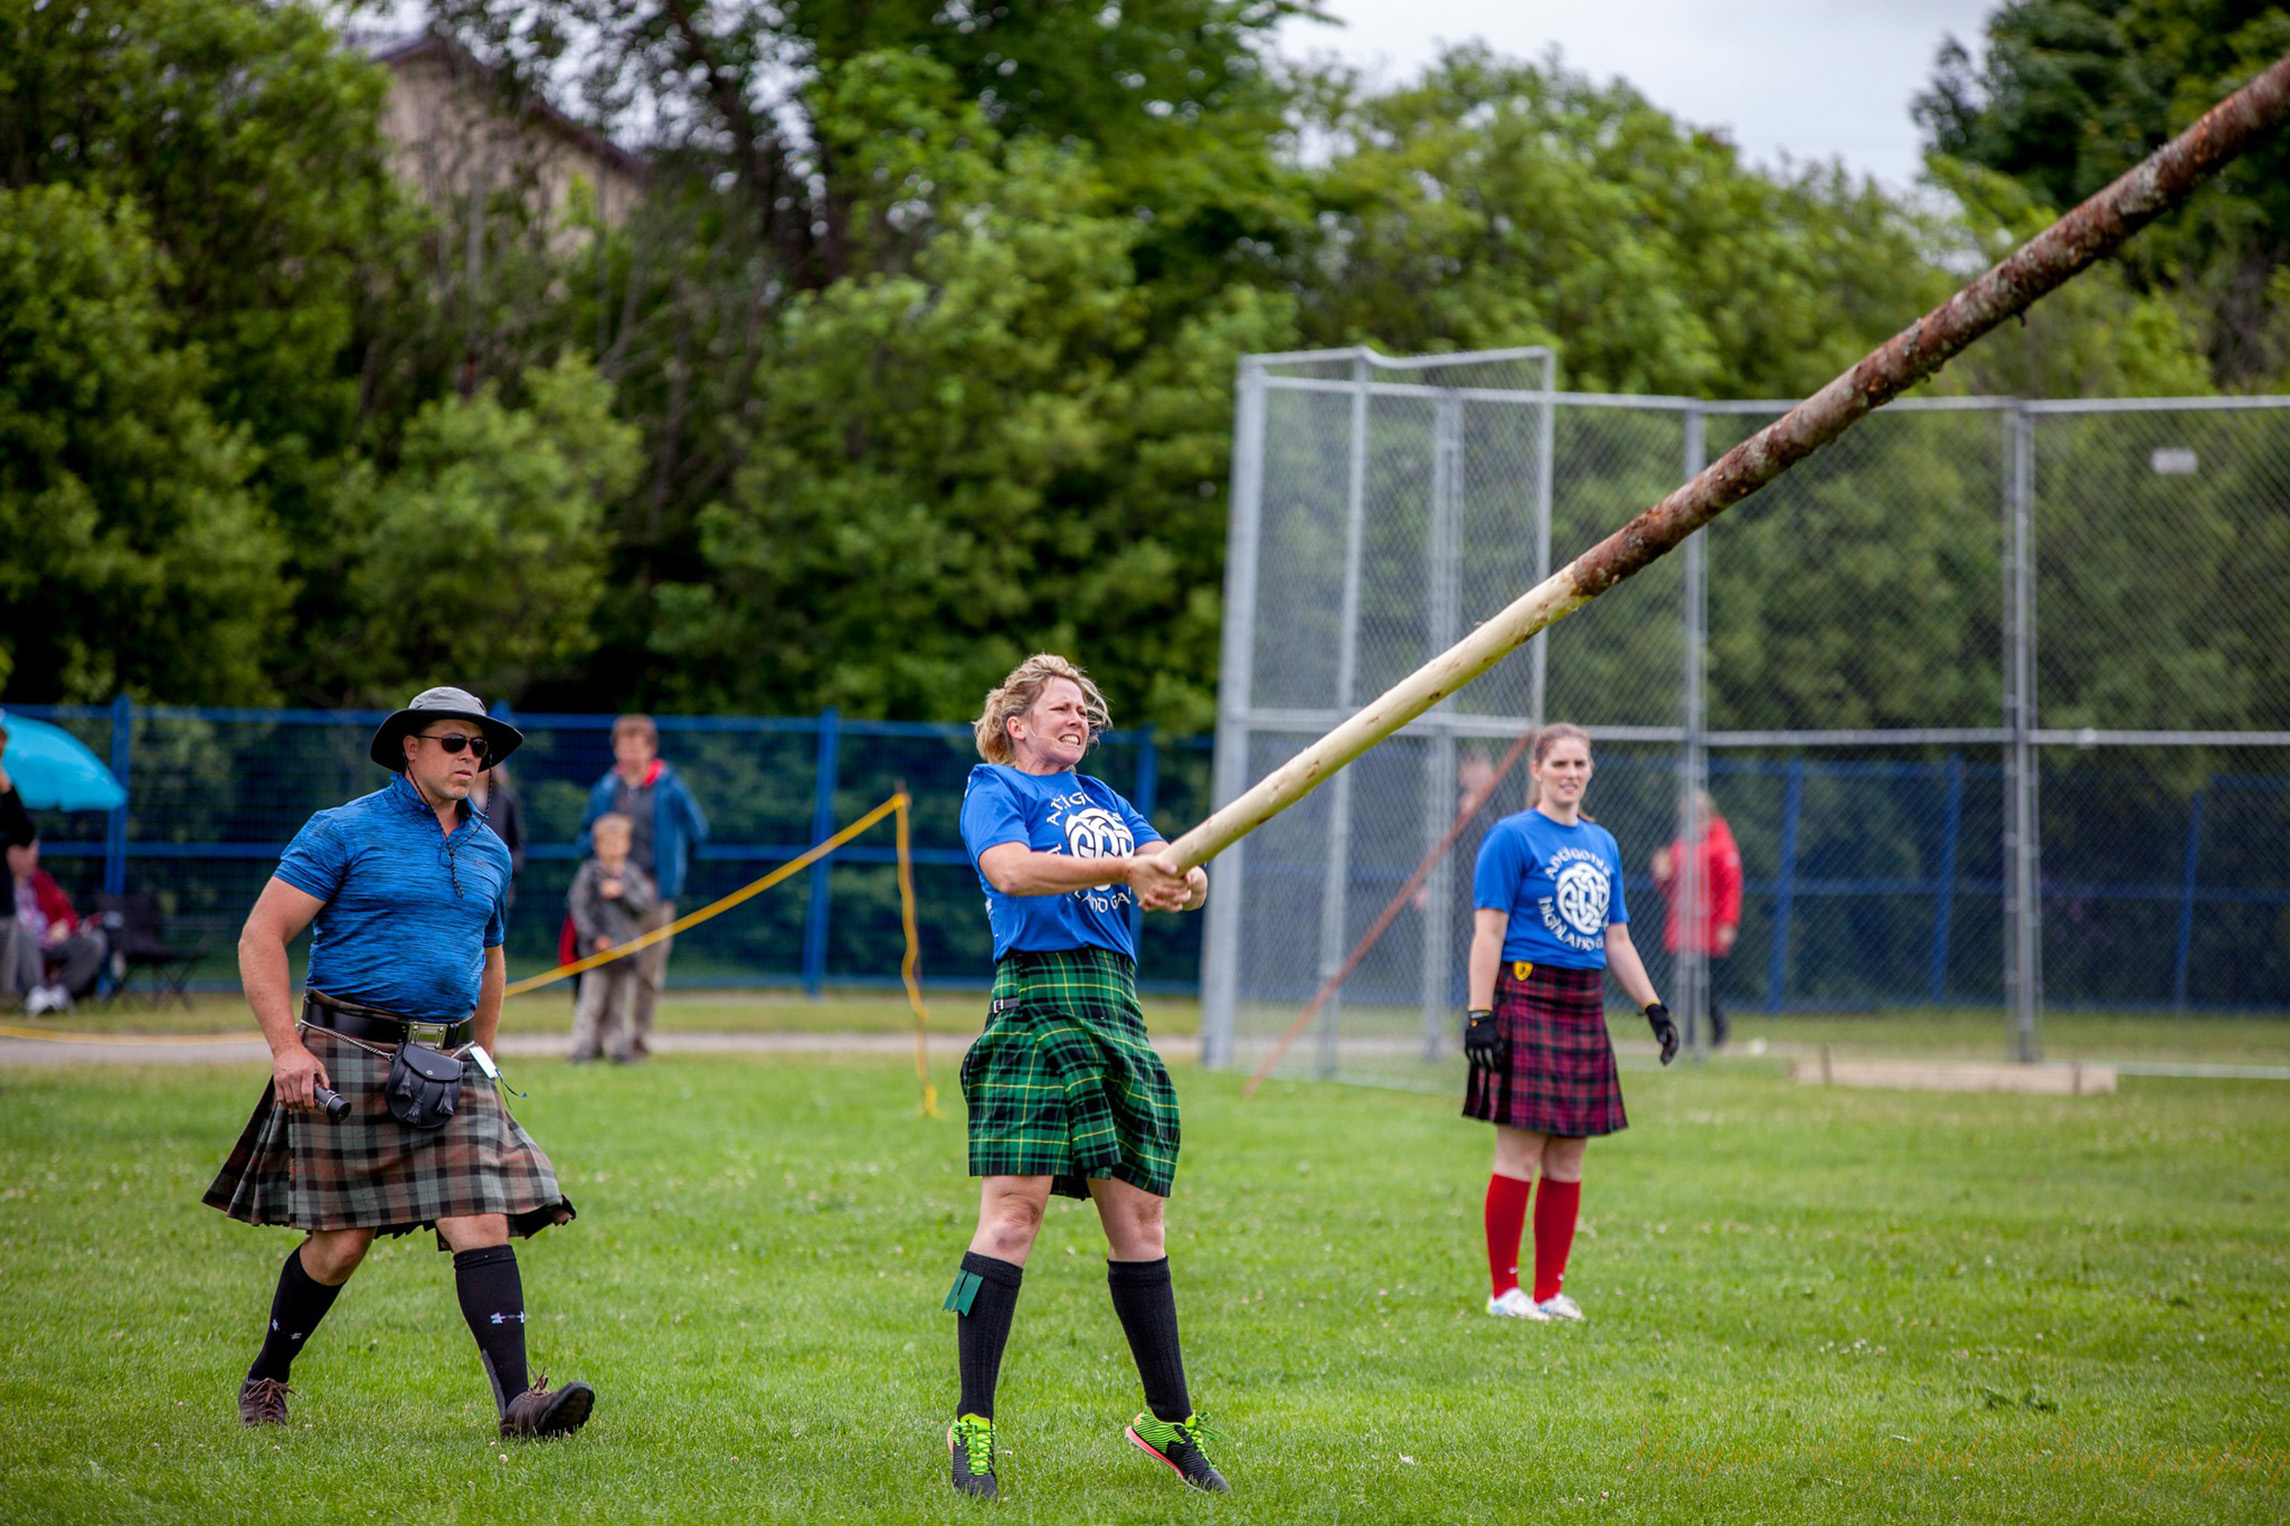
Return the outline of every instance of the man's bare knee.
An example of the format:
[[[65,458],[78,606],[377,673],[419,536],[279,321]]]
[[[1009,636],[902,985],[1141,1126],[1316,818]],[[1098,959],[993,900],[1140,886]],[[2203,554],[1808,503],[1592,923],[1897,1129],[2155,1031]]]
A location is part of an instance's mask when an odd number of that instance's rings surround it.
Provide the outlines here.
[[[313,1232],[301,1247],[300,1258],[304,1273],[324,1286],[340,1286],[354,1273],[372,1244],[374,1231],[367,1229],[343,1229]]]
[[[438,1219],[436,1227],[439,1234],[449,1249],[455,1252],[495,1247],[509,1244],[507,1217],[498,1213]]]

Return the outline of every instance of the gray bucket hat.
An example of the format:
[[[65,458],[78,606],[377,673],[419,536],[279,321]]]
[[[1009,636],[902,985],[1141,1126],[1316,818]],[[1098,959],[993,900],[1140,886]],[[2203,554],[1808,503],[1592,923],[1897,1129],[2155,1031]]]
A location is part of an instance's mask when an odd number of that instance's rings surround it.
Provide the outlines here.
[[[489,716],[482,702],[464,689],[447,686],[430,688],[415,696],[406,707],[387,717],[375,733],[369,750],[372,761],[393,772],[403,772],[405,764],[401,740],[432,721],[451,718],[470,721],[478,727],[488,743],[487,754],[480,764],[481,771],[490,770],[520,746],[523,736],[516,728]]]

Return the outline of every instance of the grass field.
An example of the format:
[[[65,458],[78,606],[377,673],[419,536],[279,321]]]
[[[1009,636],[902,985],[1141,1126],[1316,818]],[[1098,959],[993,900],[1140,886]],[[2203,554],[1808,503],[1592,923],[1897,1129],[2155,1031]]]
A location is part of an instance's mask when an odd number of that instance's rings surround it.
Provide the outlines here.
[[[1747,1064],[1629,1077],[1635,1128],[1594,1148],[1571,1289],[1591,1316],[1578,1328],[1489,1321],[1477,1228],[1487,1140],[1443,1099],[1279,1082],[1244,1104],[1235,1077],[1180,1068],[1188,1142],[1170,1219],[1195,1398],[1235,1439],[1216,1453],[1237,1493],[1194,1498],[1118,1439],[1139,1400],[1083,1207],[1055,1209],[1032,1264],[1001,1396],[1011,1520],[1974,1519],[2280,1520],[2290,1508],[2290,1093],[2278,1084],[2135,1080],[2096,1100],[1799,1090]],[[231,1412],[289,1233],[237,1227],[196,1203],[262,1079],[250,1067],[0,1072],[0,1430],[8,1519],[949,1520],[972,1512],[944,1489],[941,1438],[953,1394],[952,1318],[937,1310],[973,1214],[958,1120],[915,1116],[911,1075],[896,1059],[667,1058],[633,1071],[526,1063],[521,1116],[553,1153],[582,1218],[523,1249],[537,1366],[599,1385],[598,1417],[571,1443],[502,1448],[444,1259],[423,1236],[377,1248],[298,1366],[293,1429],[249,1434]]]

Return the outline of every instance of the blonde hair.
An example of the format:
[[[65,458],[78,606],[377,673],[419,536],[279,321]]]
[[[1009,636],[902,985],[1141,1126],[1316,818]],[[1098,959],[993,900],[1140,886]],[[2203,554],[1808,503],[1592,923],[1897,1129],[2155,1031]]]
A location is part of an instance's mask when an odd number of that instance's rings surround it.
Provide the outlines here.
[[[624,840],[632,841],[634,823],[629,816],[619,813],[606,813],[598,817],[592,824],[590,829],[592,842],[603,835],[614,835]]]
[[[1553,723],[1542,728],[1536,735],[1530,749],[1530,765],[1538,768],[1546,760],[1549,752],[1559,741],[1574,740],[1582,742],[1587,754],[1591,747],[1591,737],[1582,727],[1567,723]],[[1540,803],[1541,782],[1530,772],[1526,804],[1528,809],[1535,809]],[[1587,821],[1593,819],[1586,815],[1582,818]]]
[[[1092,745],[1110,725],[1109,711],[1101,692],[1084,671],[1060,655],[1039,652],[1018,665],[999,686],[989,692],[973,728],[977,751],[988,763],[1009,764],[1015,756],[1007,729],[1008,721],[1024,714],[1036,703],[1052,680],[1062,678],[1074,682],[1081,692]]]

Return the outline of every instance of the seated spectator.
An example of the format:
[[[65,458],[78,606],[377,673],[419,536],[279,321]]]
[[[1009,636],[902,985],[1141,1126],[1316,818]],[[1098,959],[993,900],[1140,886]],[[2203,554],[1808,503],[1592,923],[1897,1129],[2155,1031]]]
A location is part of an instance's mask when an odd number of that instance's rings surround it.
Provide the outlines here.
[[[39,845],[36,838],[27,843],[8,845],[6,852],[16,905],[16,983],[26,992],[25,1009],[30,1014],[71,1008],[75,1000],[93,993],[107,953],[107,942],[99,925],[81,922],[63,889],[39,864]]]
[[[20,975],[24,962],[19,956],[19,925],[16,915],[15,882],[13,874],[0,875],[0,996],[27,994],[38,985],[37,976],[27,983]],[[36,829],[3,763],[9,737],[4,722],[4,712],[0,712],[0,845],[11,850],[36,838]]]
[[[632,824],[626,816],[608,813],[596,819],[591,829],[593,856],[581,865],[568,895],[569,909],[578,934],[581,957],[607,951],[638,936],[656,899],[653,881],[631,861]],[[640,1057],[634,1047],[634,1006],[641,977],[638,954],[614,960],[585,973],[576,1002],[575,1027],[570,1057],[576,1063],[595,1059],[601,1049],[616,1064]]]

